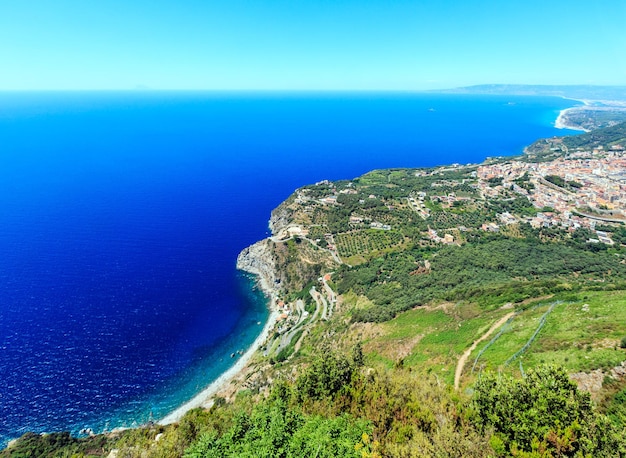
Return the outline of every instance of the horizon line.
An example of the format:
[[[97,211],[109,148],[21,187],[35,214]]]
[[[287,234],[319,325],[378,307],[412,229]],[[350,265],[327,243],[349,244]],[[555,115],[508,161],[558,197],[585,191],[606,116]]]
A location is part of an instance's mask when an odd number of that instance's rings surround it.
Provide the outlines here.
[[[405,93],[410,92],[415,93],[426,92],[449,91],[480,87],[516,86],[527,87],[564,87],[568,88],[575,87],[614,88],[626,88],[626,84],[590,84],[578,83],[556,84],[500,83],[481,83],[477,84],[429,89],[405,88],[163,88],[141,87],[119,88],[0,88],[0,92],[6,93],[7,92],[232,92],[292,92],[356,92],[361,93],[370,92],[386,92]]]

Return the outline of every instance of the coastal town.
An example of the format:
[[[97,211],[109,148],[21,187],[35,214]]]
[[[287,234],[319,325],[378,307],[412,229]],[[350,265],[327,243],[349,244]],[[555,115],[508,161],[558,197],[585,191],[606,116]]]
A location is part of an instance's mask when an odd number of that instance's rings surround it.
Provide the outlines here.
[[[283,210],[289,210],[290,224],[277,232],[276,240],[303,239],[330,253],[336,262],[351,265],[370,254],[401,245],[405,241],[408,226],[420,229],[423,238],[435,243],[456,244],[463,242],[463,233],[474,231],[498,232],[511,226],[527,224],[534,228],[556,228],[570,233],[580,228],[588,229],[596,235],[588,239],[589,243],[613,244],[609,228],[626,221],[626,151],[623,145],[615,144],[605,148],[567,150],[564,146],[555,160],[533,162],[527,157],[493,160],[480,165],[456,165],[402,172],[412,175],[414,185],[400,188],[390,182],[384,185],[364,186],[360,180],[338,183],[323,181],[298,190]],[[330,228],[327,223],[330,214],[345,219],[338,229]],[[406,217],[407,210],[418,215],[420,222]],[[376,194],[375,188],[384,191]]]
[[[502,224],[512,224],[522,221],[528,222],[534,227],[559,226],[570,230],[582,227],[594,229],[597,223],[619,223],[626,220],[626,158],[623,145],[613,145],[608,152],[601,148],[590,151],[575,151],[553,161],[538,163],[519,161],[513,161],[477,167],[478,180],[476,185],[483,197],[507,196],[512,192],[528,198],[539,211],[532,217],[521,218],[508,214],[499,215]],[[599,239],[591,242],[613,243],[603,231],[598,231]],[[522,179],[527,185],[522,187],[519,183]],[[499,226],[489,226],[491,231]]]

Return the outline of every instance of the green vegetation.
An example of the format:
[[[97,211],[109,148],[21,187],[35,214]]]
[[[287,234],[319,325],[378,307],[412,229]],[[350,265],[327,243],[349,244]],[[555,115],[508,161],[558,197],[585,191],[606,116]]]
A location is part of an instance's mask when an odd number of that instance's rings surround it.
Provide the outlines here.
[[[569,152],[573,152],[577,150],[590,150],[601,147],[608,151],[614,145],[625,146],[626,140],[626,121],[621,123],[589,132],[583,134],[552,139],[544,139],[538,140],[525,149],[526,154],[525,159],[535,161],[550,160]]]
[[[549,175],[545,177],[545,180],[559,187],[563,188],[567,190],[574,190],[582,187],[582,184],[575,181],[568,181],[556,175]]]
[[[365,260],[369,257],[391,249],[398,246],[403,243],[404,239],[403,235],[396,231],[392,231],[371,229],[369,230],[341,233],[334,237],[337,245],[338,254],[350,264],[357,264],[354,262],[350,262],[349,258],[357,256],[361,259]]]
[[[608,403],[608,407],[606,409],[606,415],[608,416],[612,423],[623,429],[626,428],[626,388],[625,388],[617,392]]]
[[[205,433],[186,450],[184,458],[265,457],[306,457],[310,456],[327,457],[357,457],[361,456],[354,447],[369,430],[368,423],[362,420],[356,420],[346,415],[333,418],[325,418],[318,415],[304,415],[297,409],[290,408],[285,400],[275,397],[253,407],[251,414],[241,411],[235,416],[232,426],[223,434],[213,431]]]
[[[101,456],[106,456],[111,445],[107,437],[100,435],[93,437],[77,439],[73,437],[67,432],[62,432],[45,435],[30,433],[23,435],[15,446],[7,450],[0,451],[0,456],[4,457],[21,458],[44,457]]]
[[[439,382],[437,377],[399,367],[383,371],[363,369],[357,358],[326,350],[312,360],[305,371],[292,383],[284,379],[276,383],[269,396],[255,399],[253,393],[243,391],[232,404],[220,402],[206,412],[198,409],[188,413],[179,424],[168,427],[150,427],[126,431],[116,436],[99,436],[103,447],[88,454],[67,449],[52,449],[46,454],[33,455],[50,439],[36,435],[26,436],[14,447],[3,452],[2,456],[104,456],[113,449],[122,457],[306,457],[310,456],[331,457],[488,457],[499,456],[556,457],[584,456],[613,457],[626,456],[626,436],[595,410],[588,395],[577,390],[563,370],[552,367],[540,367],[521,380],[499,375],[485,374],[478,381],[472,398],[459,397]],[[302,396],[301,389],[312,386],[311,397]],[[330,390],[318,384],[328,379]],[[360,355],[357,348],[352,355]]]
[[[607,369],[615,366],[625,359],[624,351],[619,348],[619,340],[626,330],[626,295],[622,290],[613,292],[587,293],[575,300],[572,296],[557,304],[547,318],[544,326],[529,350],[523,357],[524,366],[531,367],[544,363],[558,364],[573,372],[586,371],[601,368]],[[514,319],[509,329],[504,332],[496,344],[485,351],[484,360],[490,362],[491,367],[496,367],[512,356],[514,350],[521,348],[522,340],[530,337],[537,327],[542,316],[554,301],[543,301],[542,306],[525,311]]]
[[[273,360],[275,362],[282,362],[286,360],[294,353],[296,344],[302,335],[305,329],[299,329],[293,336],[289,344],[285,347],[277,354]]]
[[[612,108],[603,107],[599,108],[591,106],[592,107],[581,107],[575,110],[568,111],[566,116],[568,125],[575,125],[589,131],[613,126],[622,122],[626,121],[626,110],[622,107],[610,107]]]
[[[503,199],[491,199],[488,203],[488,207],[495,213],[502,213],[507,212],[523,216],[533,216],[537,213],[537,209],[531,203],[528,198],[522,196],[518,196],[514,198],[505,200]]]
[[[529,232],[530,238],[509,238],[501,236],[481,236],[476,240],[461,246],[445,246],[435,252],[432,248],[415,247],[400,253],[392,253],[360,266],[339,268],[334,278],[340,294],[350,290],[368,297],[377,307],[355,310],[352,317],[354,321],[384,321],[394,317],[397,313],[434,300],[458,301],[467,300],[477,302],[487,309],[508,302],[520,302],[527,299],[563,291],[572,291],[588,289],[609,289],[619,287],[626,279],[626,268],[617,257],[606,252],[595,252],[560,243],[542,242],[538,233]],[[419,266],[426,259],[430,264],[430,271],[419,272]]]
[[[597,369],[608,370],[618,365],[626,358],[626,354],[620,346],[620,341],[626,333],[626,291],[603,291],[578,294],[560,293],[547,299],[528,300],[519,304],[513,309],[512,305],[487,312],[476,304],[464,301],[443,303],[421,307],[401,313],[395,319],[368,328],[368,333],[364,339],[364,347],[372,365],[378,368],[390,368],[400,363],[406,368],[435,373],[452,385],[456,365],[462,353],[486,332],[491,325],[510,312],[515,311],[515,315],[487,339],[480,343],[470,355],[461,378],[462,385],[469,385],[484,370],[500,371],[519,376],[526,370],[548,363],[558,365],[570,372],[592,371]],[[363,325],[355,323],[352,333],[359,335]],[[355,302],[356,296],[348,296],[346,300],[351,307]]]
[[[525,378],[518,379],[490,374],[481,377],[475,385],[475,392],[472,404],[476,412],[477,425],[484,430],[494,430],[490,443],[498,456],[513,456],[536,457],[554,456],[569,457],[580,456],[613,457],[626,455],[624,436],[611,426],[607,418],[596,413],[588,394],[578,391],[575,384],[570,381],[564,370],[549,366],[529,371]]]
[[[596,130],[580,135],[565,137],[562,142],[570,149],[579,148],[587,149],[601,146],[608,148],[615,144],[626,141],[626,122],[622,122],[622,123],[606,128]]]

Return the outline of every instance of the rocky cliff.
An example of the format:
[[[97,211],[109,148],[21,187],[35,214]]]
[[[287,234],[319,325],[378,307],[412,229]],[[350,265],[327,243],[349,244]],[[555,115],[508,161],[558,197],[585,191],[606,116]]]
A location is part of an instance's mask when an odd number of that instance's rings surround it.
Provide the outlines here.
[[[276,274],[277,270],[274,258],[272,244],[274,243],[269,239],[264,239],[242,250],[237,259],[237,268],[244,271],[258,276],[259,283],[264,292],[270,297],[274,297],[278,289],[276,279]]]

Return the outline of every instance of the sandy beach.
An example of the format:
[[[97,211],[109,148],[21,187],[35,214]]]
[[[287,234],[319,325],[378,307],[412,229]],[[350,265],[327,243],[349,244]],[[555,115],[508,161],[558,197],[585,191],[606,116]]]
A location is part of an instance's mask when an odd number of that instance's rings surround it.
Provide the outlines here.
[[[555,122],[554,127],[558,129],[565,129],[582,131],[586,132],[587,130],[577,126],[571,125],[567,123],[567,114],[572,111],[576,111],[580,109],[580,107],[574,107],[561,110]]]
[[[556,120],[555,119],[554,127],[558,129],[566,129],[571,130],[586,131],[580,127],[569,125],[567,122],[567,114],[570,112],[579,110],[583,107],[590,105],[590,101],[582,99],[576,99],[568,97],[561,97],[564,99],[582,103],[583,105],[579,105],[561,110]]]
[[[252,264],[241,263],[239,259],[237,267],[257,276],[258,285],[267,297],[270,314],[261,332],[252,344],[236,363],[213,382],[207,388],[157,422],[162,425],[178,422],[189,410],[202,406],[209,407],[213,396],[225,389],[231,381],[244,371],[257,350],[265,343],[276,323],[279,316],[276,305],[277,292],[273,281],[273,264],[265,251],[267,241],[261,241],[243,251],[246,255],[239,258],[246,257]]]
[[[244,354],[238,359],[236,363],[196,396],[160,420],[159,419],[158,424],[165,425],[178,422],[189,410],[206,405],[214,395],[220,391],[234,378],[242,371],[243,371],[254,354],[258,349],[267,339],[270,332],[273,328],[279,315],[275,310],[272,310],[264,327],[261,333]]]

